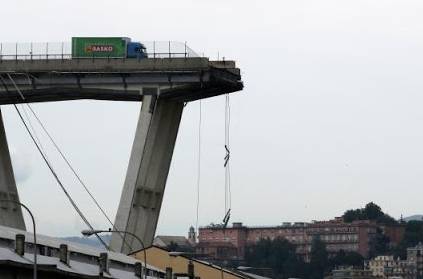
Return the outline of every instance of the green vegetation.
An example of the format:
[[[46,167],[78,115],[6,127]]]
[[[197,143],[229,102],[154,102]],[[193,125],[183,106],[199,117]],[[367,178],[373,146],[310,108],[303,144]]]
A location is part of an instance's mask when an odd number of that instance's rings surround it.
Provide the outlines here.
[[[372,258],[379,255],[385,255],[392,254],[392,249],[390,246],[390,238],[383,234],[383,231],[379,228],[377,228],[376,234],[374,238],[370,241],[369,246],[369,258]]]
[[[313,241],[312,243],[310,260],[309,267],[309,271],[312,271],[308,278],[315,279],[320,279],[324,277],[325,271],[328,271],[329,265],[329,256],[324,243],[320,239],[316,237]]]
[[[394,224],[398,224],[398,222],[392,217],[382,211],[380,207],[376,203],[370,202],[364,208],[347,210],[342,217],[343,217],[344,222],[350,223],[357,220],[370,220],[375,221],[380,224],[387,224],[385,225]]]
[[[371,241],[370,245],[369,258],[376,257],[374,256],[392,254],[396,257],[406,258],[407,248],[415,246],[420,242],[423,242],[423,221],[410,221],[406,223],[404,237],[400,244],[396,247],[390,247],[390,238],[383,234],[382,230],[378,228],[375,238]],[[378,205],[370,201],[364,208],[351,210],[346,211],[343,216],[344,222],[352,222],[356,220],[372,220],[382,225],[390,225],[401,224],[390,216],[382,211]]]
[[[176,252],[182,252],[193,253],[194,251],[193,249],[185,246],[182,247],[177,244],[176,242],[172,241],[171,241],[168,247],[169,251]]]
[[[247,247],[246,254],[246,261],[248,266],[263,268],[271,268],[274,274],[274,278],[302,277],[303,273],[304,262],[301,259],[295,252],[295,246],[285,239],[278,238],[274,240],[266,239],[262,239],[255,244]]]
[[[395,256],[404,259],[406,258],[406,248],[415,246],[421,242],[423,243],[423,221],[408,221],[406,227],[404,237],[400,244],[396,247],[392,251]]]
[[[278,238],[273,240],[267,239],[262,239],[254,245],[248,246],[246,253],[246,265],[261,268],[271,268],[273,272],[273,278],[279,279],[292,277],[310,279],[321,279],[334,268],[341,265],[352,266],[363,266],[363,259],[359,253],[340,251],[332,258],[330,258],[325,245],[319,238],[315,238],[312,243],[311,255],[309,263],[304,262],[302,258],[296,254],[296,250],[295,245],[284,239]]]
[[[362,267],[363,265],[364,259],[359,253],[355,252],[345,252],[344,250],[340,250],[334,257],[330,259],[330,266],[332,267],[343,266],[347,266]]]

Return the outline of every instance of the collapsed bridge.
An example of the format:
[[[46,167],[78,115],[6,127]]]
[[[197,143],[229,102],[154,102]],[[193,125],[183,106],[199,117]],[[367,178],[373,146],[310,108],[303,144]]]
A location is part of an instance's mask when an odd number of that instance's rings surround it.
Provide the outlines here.
[[[88,99],[99,100],[143,102],[137,126],[126,177],[114,226],[119,230],[131,232],[140,237],[146,245],[151,244],[155,233],[174,147],[184,106],[188,102],[243,90],[240,71],[236,66],[234,61],[212,61],[203,57],[171,57],[163,58],[158,55],[143,59],[75,58],[71,59],[62,57],[58,58],[35,59],[23,58],[16,55],[15,59],[6,59],[0,55],[0,105],[41,102],[49,102]],[[8,199],[19,200],[18,192],[15,183],[3,121],[0,116],[0,199]],[[21,229],[25,229],[21,209],[10,203],[0,203],[0,225]],[[123,236],[113,234],[111,244],[111,250],[125,253],[141,248],[135,239],[129,235]]]

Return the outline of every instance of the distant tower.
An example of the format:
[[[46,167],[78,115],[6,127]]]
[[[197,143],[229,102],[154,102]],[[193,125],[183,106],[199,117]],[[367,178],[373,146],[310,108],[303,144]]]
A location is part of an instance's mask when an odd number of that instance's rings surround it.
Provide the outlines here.
[[[195,245],[196,243],[196,232],[194,227],[192,225],[189,229],[188,236],[188,240],[191,245]]]

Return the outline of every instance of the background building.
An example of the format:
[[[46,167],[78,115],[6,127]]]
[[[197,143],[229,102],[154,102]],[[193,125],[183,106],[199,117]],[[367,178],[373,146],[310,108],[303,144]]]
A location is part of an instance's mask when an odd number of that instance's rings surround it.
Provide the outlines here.
[[[78,278],[91,279],[105,278],[116,279],[135,279],[143,277],[144,263],[131,257],[122,254],[94,248],[90,246],[41,235],[37,235],[37,244],[34,248],[33,239],[33,234],[21,230],[13,229],[8,227],[0,226],[0,279],[16,278],[23,279],[33,279],[33,261],[34,251],[37,251],[37,256],[38,278],[43,279],[74,279]],[[157,279],[164,278],[164,271],[153,266],[147,263],[147,273],[148,279]]]
[[[164,270],[171,268],[173,274],[178,274],[182,277],[184,277],[183,275],[188,273],[188,266],[190,262],[193,264],[194,270],[194,276],[203,279],[251,279],[251,276],[238,272],[220,267],[206,262],[193,259],[183,253],[177,252],[171,252],[160,247],[152,246],[145,250],[147,258],[147,262]],[[143,261],[144,257],[144,250],[141,250],[132,254],[137,259]]]
[[[409,278],[409,273],[408,264],[406,260],[402,260],[399,258],[395,258],[391,255],[385,255],[383,256],[378,256],[371,260],[366,263],[366,267],[371,271],[372,271],[372,275],[381,278],[389,278],[394,277]]]
[[[423,244],[419,243],[417,246],[408,248],[407,251],[407,261],[409,266],[410,272],[413,276],[413,278],[419,279],[423,279]]]
[[[311,245],[314,238],[318,237],[325,243],[329,254],[334,254],[341,250],[360,253],[363,257],[368,257],[371,246],[371,243],[375,236],[378,230],[385,234],[390,238],[392,246],[396,246],[401,240],[405,229],[402,225],[384,226],[382,227],[375,222],[367,220],[354,221],[350,223],[344,222],[342,218],[335,218],[334,220],[326,221],[315,221],[311,223],[295,222],[297,223],[284,223],[280,226],[262,227],[247,227],[240,223],[233,223],[232,227],[224,228],[218,225],[212,225],[200,228],[198,237],[199,243],[196,253],[206,253],[211,250],[207,247],[227,247],[231,246],[236,252],[238,260],[243,260],[245,256],[245,250],[247,245],[255,243],[261,239],[267,239],[284,238],[297,246],[297,253],[303,256],[307,262],[311,251]],[[211,253],[210,258],[215,257],[216,253]]]
[[[391,255],[378,256],[366,262],[366,268],[372,271],[372,275],[381,278],[393,278],[416,279],[423,279],[423,244],[419,243],[417,246],[413,247],[407,248],[407,257],[404,261],[399,258],[395,258]]]

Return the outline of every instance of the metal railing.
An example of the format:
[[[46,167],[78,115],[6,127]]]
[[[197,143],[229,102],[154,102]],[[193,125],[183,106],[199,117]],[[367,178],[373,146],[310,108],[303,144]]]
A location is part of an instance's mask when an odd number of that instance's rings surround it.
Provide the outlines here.
[[[55,60],[59,59],[66,60],[72,59],[72,47],[71,42],[47,42],[43,43],[0,43],[0,61],[7,60]],[[140,42],[146,47],[146,53],[148,58],[184,58],[201,57],[189,47],[188,47],[186,43],[171,41],[144,41]],[[99,57],[91,56],[93,57],[77,58],[78,59],[116,59],[113,57]]]

